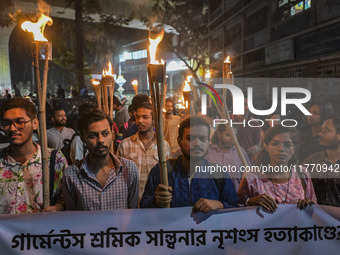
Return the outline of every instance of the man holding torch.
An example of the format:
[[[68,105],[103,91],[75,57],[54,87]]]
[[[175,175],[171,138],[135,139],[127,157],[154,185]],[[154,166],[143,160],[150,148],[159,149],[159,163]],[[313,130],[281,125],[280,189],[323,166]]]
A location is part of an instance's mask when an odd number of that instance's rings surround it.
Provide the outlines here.
[[[118,146],[117,155],[131,160],[135,162],[137,166],[139,173],[139,180],[140,178],[139,186],[140,198],[143,193],[145,185],[147,181],[148,175],[151,169],[159,162],[158,149],[158,145],[156,139],[156,135],[153,129],[153,122],[152,107],[149,102],[145,102],[137,106],[136,115],[135,113],[136,123],[138,128],[138,132],[134,135],[123,140]],[[164,145],[164,149],[166,158],[169,158],[171,154],[169,145],[165,140]]]
[[[193,116],[183,120],[179,128],[178,143],[181,149],[183,155],[176,158],[169,159],[167,162],[167,170],[169,186],[160,183],[160,177],[159,164],[156,165],[150,172],[143,196],[140,203],[141,208],[163,207],[170,203],[170,207],[175,207],[194,206],[194,209],[205,213],[209,211],[237,206],[238,199],[234,185],[228,175],[222,173],[218,174],[211,174],[203,170],[213,165],[205,159],[209,147],[210,139],[210,126],[203,117]]]
[[[37,129],[39,124],[36,111],[35,105],[27,99],[21,98],[14,98],[6,101],[3,105],[0,111],[0,116],[1,120],[0,125],[6,136],[10,145],[0,151],[0,213],[12,214],[29,213],[38,212],[43,210],[42,160],[41,153],[41,147],[32,141],[33,131]],[[61,180],[63,172],[67,165],[66,159],[60,151],[53,151],[48,149],[49,164],[54,164],[48,168],[54,170],[53,179],[50,183],[50,189],[51,193],[50,200],[52,205],[44,209],[44,211],[58,211],[63,210],[64,206],[60,198],[61,190]]]

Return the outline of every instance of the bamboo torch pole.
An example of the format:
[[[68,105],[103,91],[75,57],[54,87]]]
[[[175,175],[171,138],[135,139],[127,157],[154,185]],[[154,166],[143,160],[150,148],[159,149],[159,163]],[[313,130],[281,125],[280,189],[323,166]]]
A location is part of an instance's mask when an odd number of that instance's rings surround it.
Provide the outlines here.
[[[161,182],[163,185],[168,186],[168,175],[167,170],[165,148],[163,128],[163,107],[165,99],[166,89],[166,81],[165,77],[166,71],[166,63],[159,63],[156,59],[156,53],[157,47],[159,43],[163,38],[164,34],[164,29],[158,33],[156,38],[152,38],[152,36],[156,31],[150,31],[150,35],[149,39],[150,43],[149,49],[150,57],[150,64],[148,64],[147,68],[149,80],[149,84],[151,95],[152,104],[153,110],[153,118],[155,125],[156,134],[157,140],[157,145],[159,160]],[[165,206],[165,208],[170,208],[170,203]]]
[[[99,81],[95,79],[91,79],[91,82],[94,88],[96,97],[97,104],[99,109],[103,108],[102,107],[101,98],[101,88],[100,83]]]
[[[226,126],[229,130],[230,135],[231,133],[231,137],[239,156],[243,165],[244,166],[248,166],[248,164],[245,158],[238,141],[233,128],[229,125]],[[231,70],[231,63],[229,60],[229,56],[226,61],[223,64],[223,83],[225,84],[228,82],[233,85],[233,74]],[[226,116],[221,116],[228,120],[228,123],[231,123],[231,119],[229,113],[229,111],[226,98],[227,93],[225,88],[223,88],[223,97],[224,111],[221,112]]]
[[[154,120],[157,139],[157,145],[159,160],[161,180],[161,183],[168,187],[168,178],[166,160],[164,137],[163,128],[163,109],[165,97],[166,89],[166,85],[164,81],[165,79],[165,63],[163,64],[148,64],[148,71],[150,88],[151,96],[153,111],[153,116]],[[170,204],[164,207],[166,208],[170,208]]]
[[[50,205],[50,198],[49,167],[49,163],[47,145],[46,117],[46,98],[47,86],[48,70],[49,58],[51,55],[51,43],[45,42],[34,41],[32,44],[32,50],[34,62],[35,76],[38,101],[39,116],[40,142],[42,158],[42,163],[43,185],[43,207],[46,208]],[[45,57],[43,73],[43,83],[41,87],[39,63],[39,52],[42,47],[46,48],[45,49]]]
[[[35,24],[30,21],[26,21],[21,24],[21,28],[25,31],[33,33],[34,39],[32,43],[32,54],[34,66],[35,74],[36,87],[38,99],[39,136],[40,140],[42,162],[43,196],[43,207],[46,208],[50,206],[50,202],[49,163],[47,145],[46,118],[46,98],[47,86],[48,70],[49,60],[52,60],[52,44],[45,38],[43,34],[46,24],[50,26],[54,23],[51,18],[45,15],[47,13],[40,13],[39,18]],[[44,60],[43,77],[43,83],[41,87],[41,82],[39,60]]]
[[[114,76],[112,75],[106,75],[105,77],[104,75],[101,81],[103,90],[104,91],[106,92],[103,92],[103,104],[104,112],[109,115],[112,120],[113,120],[113,101],[114,83],[115,85]],[[114,143],[112,142],[111,147],[111,151],[113,154],[115,150],[114,146]],[[108,96],[107,93],[107,89],[109,89],[109,94]],[[110,100],[110,104],[108,101],[108,97],[109,95]],[[113,141],[115,138],[115,133],[113,136]]]

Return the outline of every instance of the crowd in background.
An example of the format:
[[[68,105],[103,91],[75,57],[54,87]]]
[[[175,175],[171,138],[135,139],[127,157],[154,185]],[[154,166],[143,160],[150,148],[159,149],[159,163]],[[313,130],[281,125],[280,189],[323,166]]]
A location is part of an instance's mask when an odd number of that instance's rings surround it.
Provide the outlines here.
[[[253,120],[253,127],[240,125],[230,128],[226,125],[212,126],[213,119],[219,118],[218,113],[211,108],[207,110],[207,115],[181,116],[176,115],[176,104],[171,97],[165,100],[164,119],[164,133],[165,145],[163,149],[167,159],[169,186],[164,186],[161,181],[157,142],[154,128],[152,106],[148,95],[136,95],[128,107],[118,97],[113,97],[114,120],[102,112],[95,103],[84,100],[79,106],[69,108],[64,98],[61,86],[58,91],[59,100],[47,99],[47,137],[49,160],[51,206],[46,208],[42,208],[42,184],[41,149],[37,132],[39,123],[36,106],[31,100],[22,98],[17,94],[3,103],[0,114],[3,137],[9,145],[0,151],[0,213],[23,213],[43,211],[78,210],[103,210],[145,207],[162,207],[169,203],[171,207],[190,206],[202,212],[239,206],[261,206],[266,210],[274,212],[279,204],[295,204],[301,209],[316,203],[340,207],[340,182],[337,176],[340,164],[340,116],[333,109],[330,103],[321,101],[311,101],[307,108],[312,113],[297,127],[285,127],[280,124],[282,117],[278,111],[266,117],[264,126],[255,125],[257,121],[250,113],[245,98],[245,114],[231,116],[238,122]],[[243,164],[238,152],[242,153],[248,166],[257,166],[260,171],[262,166],[278,167],[287,171],[266,172],[262,171],[245,173],[241,171]],[[212,174],[207,171],[195,171],[199,169],[207,169],[218,166],[232,167],[237,170]],[[234,144],[231,132],[236,134],[240,150]],[[313,165],[328,171],[313,171]],[[81,96],[87,98],[87,91],[81,91]]]

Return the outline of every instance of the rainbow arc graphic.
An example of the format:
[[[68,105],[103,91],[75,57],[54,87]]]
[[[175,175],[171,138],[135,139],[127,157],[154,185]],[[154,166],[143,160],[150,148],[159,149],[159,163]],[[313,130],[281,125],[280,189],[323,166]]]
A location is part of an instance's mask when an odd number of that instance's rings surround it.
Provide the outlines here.
[[[216,96],[221,106],[223,106],[222,101],[216,90],[211,86],[205,83],[201,82],[197,82],[198,85],[196,87],[201,90],[208,94],[212,99],[216,107],[217,107],[217,103],[215,98],[213,94],[212,95],[212,91]],[[202,86],[199,86],[200,85]]]

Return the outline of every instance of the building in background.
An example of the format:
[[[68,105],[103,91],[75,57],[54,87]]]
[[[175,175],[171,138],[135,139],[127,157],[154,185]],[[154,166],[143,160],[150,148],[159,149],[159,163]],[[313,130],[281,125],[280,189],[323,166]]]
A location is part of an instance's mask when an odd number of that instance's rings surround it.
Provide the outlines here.
[[[210,68],[214,70],[216,77],[222,77],[223,62],[227,56],[231,57],[233,72],[236,78],[257,78],[261,77],[282,78],[340,78],[340,1],[302,0],[209,0],[209,21],[208,25],[209,31],[208,37],[209,43]],[[335,108],[340,108],[338,100],[340,93],[340,84],[333,80],[330,84],[323,84],[309,88],[313,96],[325,100],[330,100]],[[261,91],[263,97],[269,97]]]
[[[210,58],[211,67],[222,73],[222,62],[228,54],[232,57],[233,71],[237,77],[335,77],[340,77],[340,1],[328,1],[306,0],[301,1],[287,0],[224,0],[216,1],[210,0],[209,32]]]
[[[148,50],[149,45],[149,41],[147,38],[142,40],[123,46],[123,53],[119,55],[119,64],[121,69],[121,73],[126,80],[124,87],[126,93],[133,93],[133,88],[131,84],[133,80],[138,80],[138,92],[140,93],[149,94],[149,87],[147,73],[147,64],[149,63]],[[190,73],[187,68],[182,61],[174,57],[172,53],[166,51],[161,49],[157,53],[166,63],[167,85],[168,83],[167,92],[168,95],[173,95],[177,93],[182,93],[181,90],[183,86],[186,75]]]

